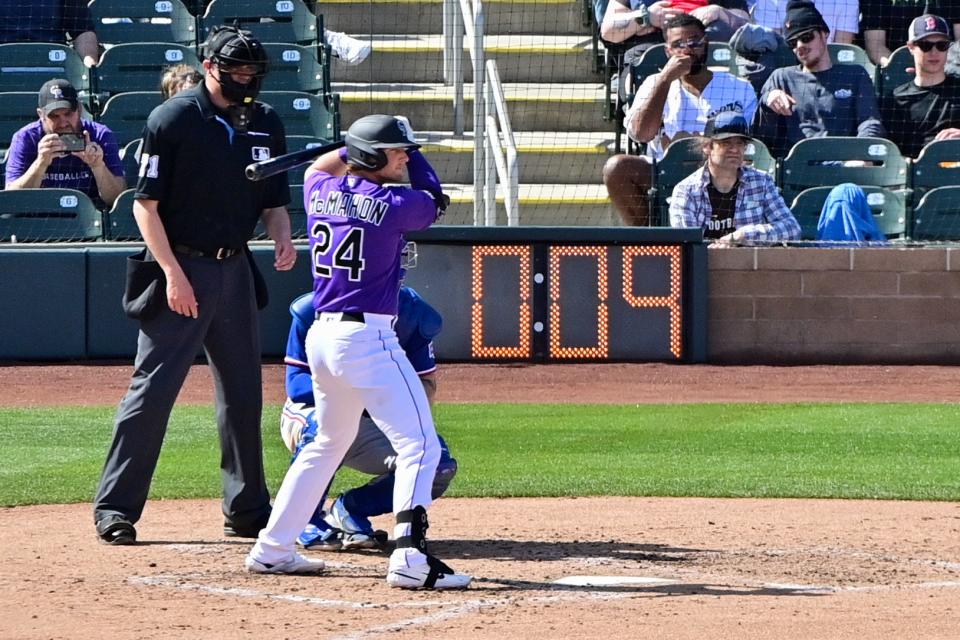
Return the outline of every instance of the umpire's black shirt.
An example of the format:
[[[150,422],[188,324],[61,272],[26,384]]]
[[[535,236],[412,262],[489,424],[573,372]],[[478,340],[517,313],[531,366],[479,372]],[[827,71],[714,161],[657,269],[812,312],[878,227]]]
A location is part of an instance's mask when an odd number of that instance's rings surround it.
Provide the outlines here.
[[[257,102],[246,133],[237,132],[232,125],[229,114],[213,105],[206,87],[202,84],[181,92],[152,111],[144,130],[144,142],[135,198],[157,200],[159,214],[171,245],[183,245],[202,251],[214,251],[219,248],[240,248],[250,239],[262,209],[284,206],[290,202],[286,173],[256,183],[245,178],[244,169],[249,163],[285,154],[286,148],[284,128],[278,115],[267,105]]]

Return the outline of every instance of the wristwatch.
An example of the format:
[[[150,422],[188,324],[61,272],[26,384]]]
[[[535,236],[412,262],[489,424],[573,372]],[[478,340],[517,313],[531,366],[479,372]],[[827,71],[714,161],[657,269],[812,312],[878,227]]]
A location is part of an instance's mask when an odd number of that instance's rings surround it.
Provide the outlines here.
[[[648,7],[642,3],[636,11],[639,15],[635,19],[636,22],[643,27],[647,27],[651,26],[651,20]]]

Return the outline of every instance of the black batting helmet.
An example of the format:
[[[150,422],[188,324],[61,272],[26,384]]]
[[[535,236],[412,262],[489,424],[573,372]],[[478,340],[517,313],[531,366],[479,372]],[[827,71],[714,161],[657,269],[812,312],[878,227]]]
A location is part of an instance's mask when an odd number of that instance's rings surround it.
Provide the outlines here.
[[[347,131],[345,138],[349,164],[373,171],[381,169],[388,163],[384,148],[420,149],[420,145],[414,141],[413,133],[406,118],[386,115],[369,115],[356,120]]]

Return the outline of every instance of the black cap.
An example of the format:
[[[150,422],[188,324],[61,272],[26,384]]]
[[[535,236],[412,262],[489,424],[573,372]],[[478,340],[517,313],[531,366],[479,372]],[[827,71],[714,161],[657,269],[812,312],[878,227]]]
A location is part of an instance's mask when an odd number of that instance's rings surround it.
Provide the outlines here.
[[[807,31],[815,30],[829,32],[829,28],[812,0],[790,0],[787,5],[783,33],[784,37],[788,42]]]
[[[707,121],[704,132],[704,136],[713,140],[719,140],[734,137],[750,138],[749,127],[747,122],[743,116],[739,113],[734,111],[723,111]]]
[[[76,89],[65,79],[51,79],[43,84],[39,91],[38,98],[38,107],[43,110],[45,116],[55,109],[69,109],[74,112],[80,106]]]
[[[908,42],[915,42],[927,37],[934,35],[941,35],[950,40],[952,35],[950,27],[944,18],[930,14],[925,14],[914,19],[908,29]]]

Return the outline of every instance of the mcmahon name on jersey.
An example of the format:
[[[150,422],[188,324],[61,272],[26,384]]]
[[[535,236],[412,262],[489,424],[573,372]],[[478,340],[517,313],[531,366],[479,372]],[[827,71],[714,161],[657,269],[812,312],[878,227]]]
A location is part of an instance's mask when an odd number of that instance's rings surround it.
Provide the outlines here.
[[[336,191],[328,193],[325,200],[318,199],[319,191],[314,191],[311,195],[311,200],[308,214],[353,218],[379,226],[383,221],[385,215],[389,208],[389,204],[366,195]]]

